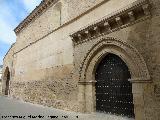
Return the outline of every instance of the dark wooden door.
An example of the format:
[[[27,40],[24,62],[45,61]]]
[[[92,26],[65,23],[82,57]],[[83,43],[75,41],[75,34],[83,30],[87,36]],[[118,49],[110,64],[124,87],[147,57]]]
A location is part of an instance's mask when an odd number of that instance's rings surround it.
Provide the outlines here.
[[[132,84],[127,80],[131,77],[128,68],[124,62],[117,56],[113,54],[108,54],[99,64],[96,70],[96,73],[95,78],[97,82],[96,85],[96,110],[102,112],[119,115],[123,116],[132,117],[134,118],[134,108],[133,101],[132,88]]]

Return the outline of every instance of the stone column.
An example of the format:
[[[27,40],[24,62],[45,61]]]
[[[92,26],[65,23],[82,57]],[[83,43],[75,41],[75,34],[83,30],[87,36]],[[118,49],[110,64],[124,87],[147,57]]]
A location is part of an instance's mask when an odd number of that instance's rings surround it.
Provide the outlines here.
[[[80,112],[84,113],[85,111],[85,86],[83,82],[79,82],[78,85],[78,98],[79,108],[79,112]]]
[[[132,86],[133,100],[134,106],[135,120],[145,120],[145,110],[144,106],[145,108],[144,103],[145,105],[144,100],[144,89],[145,85],[146,85],[150,82],[152,81],[138,80],[129,80],[132,82]]]
[[[89,81],[86,83],[85,90],[85,94],[86,108],[86,112],[88,113],[95,112],[95,81]]]
[[[132,86],[133,100],[134,106],[135,120],[144,120],[144,95],[143,84],[145,83],[133,83]]]
[[[79,91],[78,98],[79,102],[78,100],[79,104],[79,111],[85,113],[83,112],[87,113],[90,113],[95,111],[95,81],[83,81],[85,82],[79,81]]]

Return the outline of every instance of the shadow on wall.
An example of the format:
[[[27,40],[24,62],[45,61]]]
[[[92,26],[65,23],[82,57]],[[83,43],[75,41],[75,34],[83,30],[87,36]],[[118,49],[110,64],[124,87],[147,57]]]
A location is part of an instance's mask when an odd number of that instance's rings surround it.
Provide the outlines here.
[[[2,94],[4,95],[8,95],[9,93],[9,88],[10,76],[10,72],[8,67],[6,67],[5,70],[3,77],[2,88]]]

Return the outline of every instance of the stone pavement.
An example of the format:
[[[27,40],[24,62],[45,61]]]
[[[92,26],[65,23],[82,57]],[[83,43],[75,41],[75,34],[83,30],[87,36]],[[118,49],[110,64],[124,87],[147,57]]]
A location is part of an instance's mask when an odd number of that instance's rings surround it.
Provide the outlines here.
[[[72,112],[65,111],[52,108],[41,106],[43,105],[37,105],[29,103],[26,103],[22,101],[11,99],[13,98],[4,97],[0,96],[0,120],[134,120],[132,119],[124,118],[115,116],[113,115],[109,115],[101,113],[83,114]]]

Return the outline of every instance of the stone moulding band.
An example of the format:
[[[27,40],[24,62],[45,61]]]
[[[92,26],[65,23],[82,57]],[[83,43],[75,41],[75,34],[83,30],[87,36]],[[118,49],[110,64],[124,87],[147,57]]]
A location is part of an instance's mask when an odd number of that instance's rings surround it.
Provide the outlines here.
[[[117,11],[109,15],[108,15],[101,19],[95,22],[88,26],[83,28],[78,31],[75,32],[70,35],[75,46],[82,43],[92,39],[100,35],[107,34],[129,26],[134,24],[138,22],[140,22],[151,17],[150,9],[150,5],[148,1],[149,0],[142,0],[134,2],[130,5],[129,5],[124,8]]]

